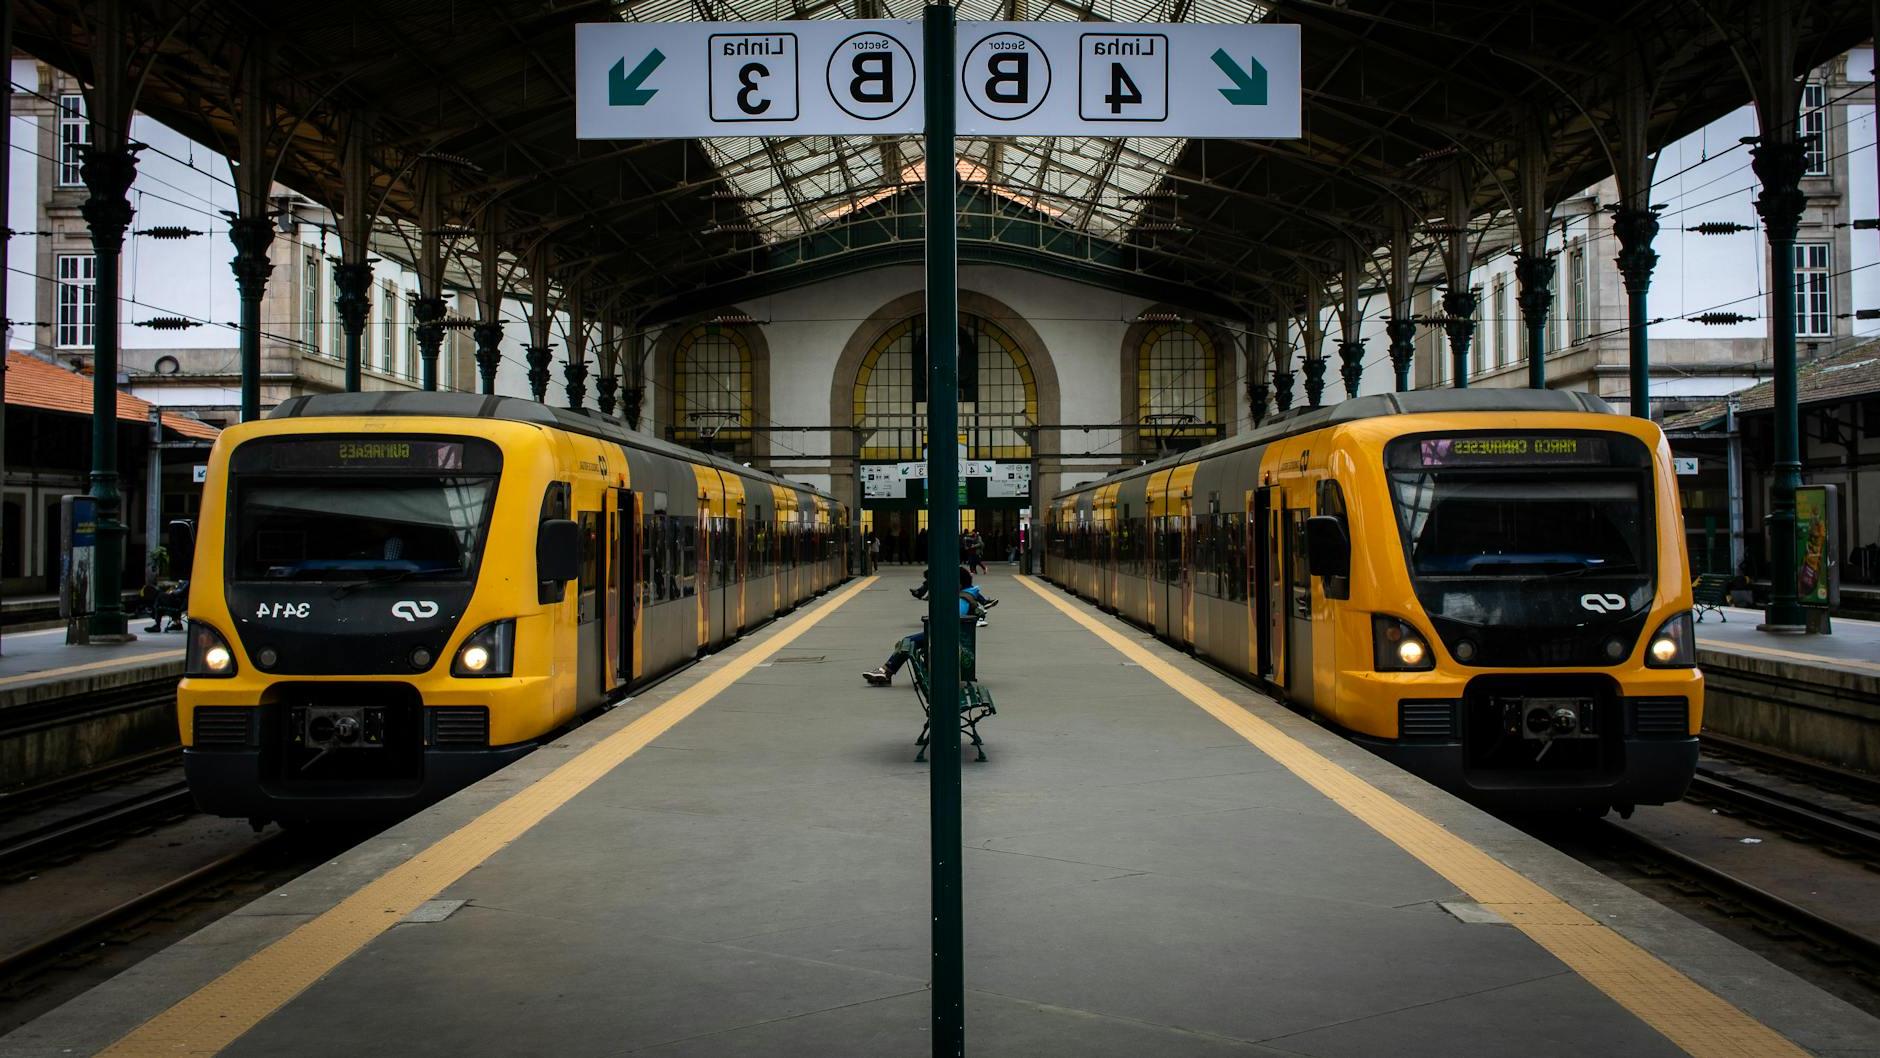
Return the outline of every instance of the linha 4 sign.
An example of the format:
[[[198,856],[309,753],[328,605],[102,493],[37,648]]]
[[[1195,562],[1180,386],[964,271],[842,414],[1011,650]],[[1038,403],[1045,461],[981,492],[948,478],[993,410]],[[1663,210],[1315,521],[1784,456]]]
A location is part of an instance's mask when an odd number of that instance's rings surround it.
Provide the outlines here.
[[[804,21],[585,24],[576,31],[577,135],[583,139],[902,134],[924,131],[922,28],[918,22],[900,20]],[[979,136],[1042,135],[1169,137],[1297,138],[1301,129],[1300,30],[1293,25],[1103,24],[1061,22],[967,22],[957,25],[955,84],[959,134]]]

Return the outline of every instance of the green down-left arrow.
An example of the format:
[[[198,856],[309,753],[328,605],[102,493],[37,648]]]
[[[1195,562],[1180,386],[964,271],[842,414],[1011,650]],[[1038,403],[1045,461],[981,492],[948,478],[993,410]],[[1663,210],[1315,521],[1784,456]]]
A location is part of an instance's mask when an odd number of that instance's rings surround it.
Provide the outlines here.
[[[640,87],[646,79],[665,60],[663,55],[656,47],[640,61],[631,72],[627,72],[624,57],[613,66],[609,74],[609,105],[614,106],[641,106],[650,101],[657,93],[658,89],[644,89]]]

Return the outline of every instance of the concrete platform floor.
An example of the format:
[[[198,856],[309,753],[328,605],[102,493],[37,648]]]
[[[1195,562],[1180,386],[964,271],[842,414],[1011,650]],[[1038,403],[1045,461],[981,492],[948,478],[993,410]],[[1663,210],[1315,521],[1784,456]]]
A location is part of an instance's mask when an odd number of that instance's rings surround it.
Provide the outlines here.
[[[179,676],[185,644],[183,632],[143,634],[138,626],[147,623],[147,619],[132,622],[138,640],[124,644],[67,645],[63,628],[23,632],[8,632],[0,640],[0,692],[11,691],[40,683],[79,679],[108,670],[174,663]]]
[[[1880,1055],[1880,1023],[1124,625],[1098,617],[1099,636],[1050,601],[1057,589],[995,571],[981,582],[1002,603],[981,635],[980,670],[1001,711],[984,725],[991,761],[964,767],[968,1053],[1011,1056],[1437,1056]],[[905,593],[917,575],[895,572],[810,606],[150,960],[0,1041],[0,1058],[101,1054],[360,1055],[915,1055],[929,1052],[927,766],[911,763],[920,715],[910,688],[867,689],[859,678],[921,614]]]
[[[1722,615],[1710,614],[1696,628],[1698,643],[1701,649],[1739,653],[1794,662],[1866,676],[1880,675],[1880,622],[1838,617],[1831,619],[1832,635],[1775,634],[1759,631],[1757,625],[1764,620],[1763,611],[1736,607],[1723,607]]]

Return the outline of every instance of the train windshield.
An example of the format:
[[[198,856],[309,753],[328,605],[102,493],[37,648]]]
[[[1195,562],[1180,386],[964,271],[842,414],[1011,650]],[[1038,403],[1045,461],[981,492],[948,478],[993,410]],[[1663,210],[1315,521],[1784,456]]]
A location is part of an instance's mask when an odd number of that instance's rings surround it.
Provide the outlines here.
[[[1420,577],[1499,577],[1637,575],[1646,571],[1645,498],[1637,474],[1557,477],[1544,474],[1513,475],[1472,471],[1392,473],[1391,480],[1413,575]]]
[[[387,579],[465,580],[473,574],[488,502],[496,486],[495,477],[368,477],[351,476],[239,482],[235,494],[236,580],[353,581]]]

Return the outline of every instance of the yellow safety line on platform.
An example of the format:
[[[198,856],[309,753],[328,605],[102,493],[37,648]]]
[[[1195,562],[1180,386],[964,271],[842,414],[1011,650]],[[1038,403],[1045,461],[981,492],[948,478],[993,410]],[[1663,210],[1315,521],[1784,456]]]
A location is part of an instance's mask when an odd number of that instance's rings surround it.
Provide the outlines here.
[[[150,662],[180,660],[186,655],[184,650],[177,649],[122,656],[117,658],[54,669],[38,671],[0,679],[0,689],[28,682],[42,682],[71,674],[115,667],[121,668],[132,662]]]
[[[1853,659],[1846,659],[1749,644],[1728,640],[1706,639],[1700,635],[1697,641],[1700,649],[1709,649],[1727,653],[1737,650],[1814,664],[1821,667],[1842,666],[1880,674],[1880,664]]]
[[[173,1058],[217,1053],[435,895],[514,840],[828,616],[875,579],[868,576],[666,701],[398,866],[375,879],[331,908],[242,962],[99,1053],[110,1058]]]
[[[1807,1052],[1627,939],[1579,911],[1534,882],[1179,669],[1160,656],[1095,619],[1027,576],[1019,582],[1154,676],[1210,714],[1314,788],[1512,924],[1608,996],[1695,1058],[1804,1058]]]

